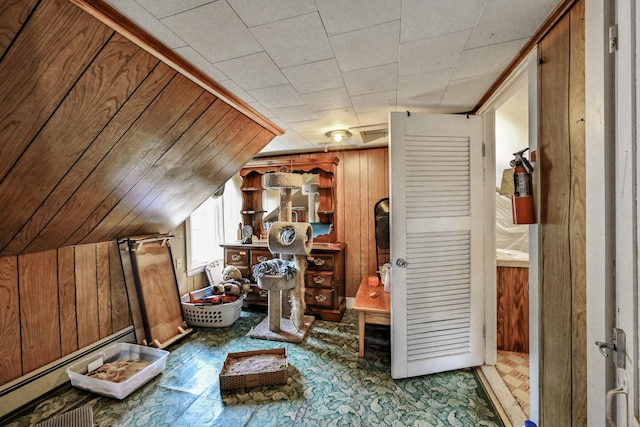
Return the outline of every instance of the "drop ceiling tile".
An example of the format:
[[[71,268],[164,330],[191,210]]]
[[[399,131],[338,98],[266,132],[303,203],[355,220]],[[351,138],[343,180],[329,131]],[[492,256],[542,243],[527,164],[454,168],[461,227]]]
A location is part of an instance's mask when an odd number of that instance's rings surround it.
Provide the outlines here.
[[[397,62],[385,65],[358,70],[343,73],[345,84],[350,95],[354,96],[397,89],[398,67]]]
[[[330,37],[330,41],[340,69],[345,72],[388,64],[398,61],[399,49],[399,36],[400,20],[391,22],[351,32]]]
[[[347,107],[351,107],[351,101],[345,87],[341,87],[333,89],[301,95],[303,99],[311,109],[313,111],[317,112],[330,110]]]
[[[437,108],[446,87],[453,72],[453,69],[448,69],[406,76],[401,76],[398,81],[398,106],[404,109],[407,107],[429,107]]]
[[[285,123],[279,120],[272,111],[271,111],[258,102],[254,101],[252,102],[247,102],[247,104],[265,117],[274,122],[278,126],[282,128],[282,126],[286,126]]]
[[[522,39],[478,48],[465,50],[462,55],[454,73],[452,79],[456,80],[468,78],[481,75],[484,75],[504,70],[528,39]]]
[[[318,128],[323,126],[319,119],[315,119],[289,123],[289,127],[295,131],[299,133],[316,131]]]
[[[159,19],[182,12],[198,7],[211,2],[211,0],[182,0],[178,2],[171,2],[164,0],[135,0],[140,4],[157,18]],[[132,1],[128,0],[126,1],[130,2]]]
[[[281,68],[304,64],[331,58],[333,54],[322,23],[317,12],[292,18],[251,28],[254,35],[274,61]]]
[[[277,152],[288,151],[292,148],[280,140],[284,135],[280,135],[275,138],[268,143],[260,152],[262,154],[268,153],[272,154]]]
[[[382,123],[388,123],[390,111],[395,111],[395,109],[386,109],[382,110],[364,113],[358,113],[357,115],[360,125],[361,126],[365,126],[376,125]]]
[[[313,0],[261,0],[258,2],[255,0],[227,0],[228,2],[248,27],[252,27],[293,17],[317,11],[316,7]]]
[[[347,1],[341,0],[315,0],[328,35],[330,36],[353,31],[400,19],[401,4],[401,0],[351,0]]]
[[[399,76],[403,76],[427,72],[455,67],[463,51],[471,31],[462,31],[437,37],[410,42],[400,44]]]
[[[214,81],[219,82],[228,79],[228,76],[224,75],[219,69],[209,62],[201,55],[189,46],[186,46],[177,48],[173,50],[190,63],[212,78]]]
[[[344,85],[341,73],[335,58],[325,60],[286,68],[281,70],[295,89],[301,94],[323,91],[329,89],[342,87]]]
[[[391,91],[370,94],[351,97],[355,112],[359,114],[362,113],[370,112],[382,109],[388,111],[396,108],[396,99],[397,95],[395,90]]]
[[[353,109],[349,107],[350,108],[344,108],[320,112],[316,113],[321,123],[326,126],[331,130],[347,129],[353,127],[357,127],[359,124],[357,117]]]
[[[449,33],[453,33],[473,29],[483,8],[485,0],[402,0],[402,11],[401,42],[406,42],[439,36]]]
[[[311,120],[315,120],[319,117],[312,111],[311,111],[307,105],[294,105],[296,106],[291,106],[279,108],[273,108],[272,110],[275,115],[282,120],[287,123],[308,121]]]
[[[234,81],[245,90],[250,90],[286,84],[287,80],[282,73],[265,52],[257,53],[216,63],[215,65],[224,73],[228,76],[231,76]]]
[[[169,48],[175,48],[187,45],[185,40],[181,39],[176,33],[159,21],[148,11],[139,4],[134,1],[126,0],[107,0],[108,3],[152,35]]]
[[[500,72],[461,80],[454,80],[450,81],[438,109],[438,113],[463,113],[472,110],[483,95],[496,80]]]
[[[248,91],[251,96],[252,96],[266,107],[272,110],[279,108],[300,105],[304,104],[304,102],[300,96],[291,85],[287,84],[265,88]]]
[[[164,18],[160,21],[171,29],[210,62],[214,63],[259,52],[263,50],[261,46],[250,31],[244,24],[229,5],[224,1],[217,1],[194,9]]]
[[[230,92],[237,97],[245,102],[250,103],[257,101],[253,97],[237,85],[234,81],[230,80],[225,80],[225,81],[218,82],[223,86]]]
[[[517,39],[528,38],[534,33],[559,2],[558,0],[532,0],[515,2],[511,0],[493,0],[487,2],[484,10],[470,38],[468,48],[485,46]]]

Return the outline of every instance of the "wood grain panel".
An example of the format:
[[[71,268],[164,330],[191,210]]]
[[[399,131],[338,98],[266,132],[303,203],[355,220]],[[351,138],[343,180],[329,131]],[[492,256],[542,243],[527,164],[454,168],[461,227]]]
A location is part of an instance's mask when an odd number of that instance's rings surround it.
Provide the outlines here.
[[[30,372],[61,357],[59,310],[57,274],[57,250],[24,255],[18,257],[18,269],[20,280],[19,294],[20,298],[20,321],[23,369],[24,373]]]
[[[201,88],[197,87],[180,75],[176,76],[121,139],[118,144],[118,149],[113,151],[100,163],[99,167],[114,171],[112,182],[116,184],[113,188],[106,187],[102,188],[101,194],[109,194],[67,241],[68,244],[83,240],[104,218],[120,201],[123,197],[154,163],[194,121],[197,117],[194,111],[190,110],[194,102],[203,92]]]
[[[496,289],[497,299],[497,349],[525,353],[529,353],[529,305],[528,282],[528,268],[506,267],[497,267],[497,285]]]
[[[45,227],[51,219],[71,197],[104,156],[109,152],[122,134],[132,123],[174,73],[167,66],[157,67],[158,61],[143,51],[131,49],[131,44],[115,37],[108,45],[111,56],[121,56],[112,60],[107,53],[100,54],[105,60],[94,64],[103,66],[105,62],[118,67],[97,81],[108,80],[103,85],[106,89],[96,88],[96,91],[102,91],[104,104],[98,106],[104,110],[100,112],[100,124],[93,123],[93,129],[100,132],[96,137],[88,136],[86,140],[81,139],[77,145],[72,148],[69,144],[78,140],[79,136],[67,140],[69,150],[73,149],[75,155],[80,156],[60,181],[53,181],[50,185],[56,185],[35,212],[5,248],[5,253],[21,253]],[[81,110],[71,112],[70,120],[84,125],[87,120],[85,112],[93,111],[97,106],[83,105],[91,100],[85,100],[80,106]],[[49,242],[45,231],[39,243],[31,246],[31,251],[61,245],[61,241]],[[30,150],[37,158],[31,161],[37,161],[43,147],[39,145]],[[83,151],[79,150],[80,146],[91,141],[90,147]],[[55,147],[60,146],[58,136],[52,137]],[[101,127],[105,120],[108,120],[107,126]],[[127,98],[132,99],[122,105]],[[103,117],[108,111],[109,117]],[[23,160],[29,162],[28,157]],[[73,102],[82,102],[77,99]]]
[[[540,403],[542,422],[557,425],[572,425],[571,407],[572,379],[572,299],[570,258],[569,211],[571,187],[568,116],[569,102],[569,20],[565,16],[548,34],[540,44],[540,53],[542,61],[540,68],[540,103],[539,108],[540,124],[540,136],[537,159],[540,182],[540,233],[539,252],[541,256],[540,285],[540,329],[542,342],[540,346],[540,382],[542,390]]]
[[[185,165],[181,161],[185,152],[196,144],[211,124],[205,120],[210,119],[205,113],[215,99],[212,95],[204,92],[185,116],[185,121],[197,117],[192,124],[158,160],[146,170],[144,174],[105,217],[83,240],[90,241],[108,240],[116,235],[114,231],[120,229],[123,222],[128,223],[136,218],[139,213],[145,211],[144,201],[147,197],[151,197],[164,189],[156,184],[168,175],[175,175],[177,171],[185,169]]]
[[[22,367],[20,333],[19,289],[17,257],[2,257],[0,260],[0,341],[3,345],[0,345],[0,385],[4,384],[22,375]]]
[[[225,182],[249,160],[252,152],[260,147],[264,147],[273,137],[273,133],[250,121],[247,126],[233,138],[229,142],[226,147],[215,156],[203,169],[194,182],[206,183],[208,185],[193,188],[190,198],[181,198],[182,203],[173,204],[172,216],[157,215],[138,229],[137,233],[148,233],[158,228],[161,224],[157,223],[157,219],[160,219],[162,224],[171,224],[168,231],[178,226],[180,222],[177,218],[186,218],[221,185]]]
[[[137,219],[118,232],[123,236],[129,236],[139,234],[144,234],[152,230],[161,228],[166,220],[170,230],[178,225],[173,223],[178,218],[185,218],[196,208],[189,210],[190,206],[185,206],[184,195],[184,188],[201,189],[201,185],[193,185],[199,183],[206,183],[210,194],[215,190],[214,182],[209,179],[205,179],[217,166],[226,164],[221,155],[225,149],[233,147],[228,144],[233,138],[242,133],[251,121],[235,112],[229,112],[211,131],[212,137],[206,136],[205,140],[210,142],[202,153],[190,153],[189,160],[185,159],[184,164],[189,166],[167,177],[172,184],[165,187],[165,191],[159,192],[157,196],[144,211],[153,212],[159,215],[154,223],[149,223],[150,219],[143,211]],[[201,199],[194,194],[192,203],[202,203],[207,197]],[[172,206],[170,211],[165,207]]]
[[[131,253],[135,258],[137,269],[140,290],[139,295],[140,303],[143,308],[143,318],[146,318],[150,336],[146,339],[162,344],[179,335],[179,329],[183,324],[182,312],[171,257],[167,244],[162,241],[145,242]]]
[[[87,15],[66,0],[52,0],[41,3],[33,15],[22,29],[20,35],[0,63],[0,79],[3,83],[0,87],[0,158],[4,159],[0,165],[0,183],[40,130],[55,109],[83,72],[92,59],[100,50],[108,38],[115,34],[112,30]]]
[[[571,195],[569,207],[569,225],[571,274],[572,286],[572,406],[572,425],[587,425],[587,345],[586,304],[586,204],[585,133],[585,76],[584,51],[585,45],[584,10],[584,1],[579,1],[571,10],[569,17],[570,23],[570,58],[569,81],[569,141],[571,182]]]
[[[112,333],[112,313],[110,269],[109,242],[104,243],[100,243],[96,245],[96,269],[98,309],[99,331],[99,335],[101,339],[106,337]]]
[[[193,128],[194,123],[203,113],[213,100],[212,95],[204,92],[185,113],[167,135],[166,143],[158,144],[155,150],[151,151],[137,164],[128,178],[126,187],[122,186],[122,190],[114,194],[112,198],[118,197],[117,203],[82,240],[82,242],[92,242],[112,239],[119,235],[112,230],[120,230],[118,226],[126,216],[148,215],[152,216],[157,213],[148,213],[140,209],[139,203],[147,196],[163,189],[154,188],[156,182],[169,172],[164,166],[166,160],[173,157],[173,148],[182,143],[181,136]],[[187,164],[178,165],[174,163],[174,168],[179,169],[188,168]],[[182,191],[182,197],[188,197],[186,192]],[[167,160],[174,161],[177,159]]]
[[[58,284],[60,308],[60,337],[62,356],[67,355],[78,350],[78,340],[77,323],[76,300],[75,273],[75,251],[73,247],[65,247],[58,250]]]
[[[355,221],[359,218],[360,206],[360,195],[361,191],[360,182],[360,157],[359,152],[349,153],[345,151],[342,165],[344,169],[344,181],[349,184],[345,186],[344,212],[341,214],[345,218],[349,218]],[[351,285],[355,283],[359,284],[361,279],[360,275],[361,261],[360,228],[355,226],[350,222],[349,227],[345,221],[344,237],[347,245],[345,274],[346,278],[345,287],[345,292],[347,296],[355,296],[355,293],[351,295]]]
[[[367,152],[368,158],[369,177],[367,182],[368,186],[368,200],[366,214],[362,219],[361,227],[365,227],[369,232],[369,238],[367,246],[369,253],[369,263],[366,271],[361,272],[364,278],[365,273],[374,274],[380,266],[377,265],[376,252],[375,226],[374,215],[373,213],[375,204],[382,198],[388,197],[389,193],[388,180],[388,173],[385,173],[384,165],[386,164],[387,154],[386,150],[370,150]]]
[[[0,5],[0,59],[4,55],[10,45],[13,41],[16,35],[35,7],[37,0],[4,0]]]
[[[113,119],[84,153],[70,172],[56,188],[38,211],[21,231],[25,236],[17,236],[15,242],[22,242],[40,231],[42,223],[49,221],[36,240],[28,247],[30,252],[58,244],[58,240],[64,240],[61,234],[69,233],[71,225],[67,221],[79,222],[81,217],[88,216],[96,206],[94,189],[104,186],[103,180],[117,169],[109,169],[118,167],[112,163],[102,166],[102,162],[115,148],[120,138],[135,122],[153,100],[159,91],[175,76],[175,71],[160,63],[134,93],[133,100],[128,102],[116,114]],[[8,245],[12,252],[17,252],[22,248],[13,242]],[[50,220],[51,213],[57,210],[55,216]],[[61,202],[66,204],[59,208]]]
[[[130,311],[122,264],[121,263],[119,248],[116,241],[109,242],[109,263],[111,287],[111,309],[112,331],[115,333],[131,325],[132,321]]]
[[[135,229],[139,227],[137,218],[141,212],[154,212],[165,209],[167,204],[184,194],[184,188],[197,180],[199,170],[204,167],[209,160],[207,153],[211,153],[213,143],[225,129],[233,123],[239,117],[238,113],[220,100],[216,100],[198,120],[210,124],[204,136],[198,135],[201,131],[200,123],[196,123],[180,140],[185,140],[175,145],[172,150],[185,151],[184,155],[179,159],[178,164],[171,168],[162,176],[158,177],[151,190],[140,202],[135,212],[130,213],[115,227],[102,237],[103,239],[110,235],[130,236],[134,234]],[[190,148],[189,141],[194,144]]]
[[[99,340],[100,336],[99,328],[98,305],[97,270],[96,245],[82,245],[75,248],[76,280],[77,325],[78,331],[78,343],[80,349]]]

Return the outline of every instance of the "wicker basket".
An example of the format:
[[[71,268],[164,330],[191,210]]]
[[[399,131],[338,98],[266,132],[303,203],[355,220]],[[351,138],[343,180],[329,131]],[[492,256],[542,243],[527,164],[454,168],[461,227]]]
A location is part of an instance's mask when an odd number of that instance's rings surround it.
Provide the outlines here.
[[[189,294],[185,294],[181,298],[184,319],[188,325],[203,327],[226,327],[231,325],[240,317],[241,313],[244,296],[239,297],[236,301],[230,303],[220,304],[208,304],[190,303]],[[212,295],[212,286],[210,286],[191,293],[194,299],[201,299],[206,296]]]
[[[288,370],[287,348],[276,348],[275,349],[248,351],[244,352],[228,353],[219,376],[220,389],[225,390],[280,384],[286,384],[288,377]],[[263,372],[249,374],[244,374],[228,375],[223,373],[227,366],[233,359],[264,355],[271,354],[282,355],[285,361],[284,368],[275,371]]]

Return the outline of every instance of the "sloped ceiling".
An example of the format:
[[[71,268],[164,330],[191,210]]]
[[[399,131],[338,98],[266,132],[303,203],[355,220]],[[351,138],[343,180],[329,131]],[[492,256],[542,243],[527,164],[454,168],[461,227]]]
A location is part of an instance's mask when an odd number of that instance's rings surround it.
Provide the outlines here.
[[[178,225],[209,196],[277,135],[283,133],[278,127],[231,105],[174,69],[67,0],[8,0],[0,6],[0,207],[0,257],[80,244],[100,242],[131,235],[168,232]]]

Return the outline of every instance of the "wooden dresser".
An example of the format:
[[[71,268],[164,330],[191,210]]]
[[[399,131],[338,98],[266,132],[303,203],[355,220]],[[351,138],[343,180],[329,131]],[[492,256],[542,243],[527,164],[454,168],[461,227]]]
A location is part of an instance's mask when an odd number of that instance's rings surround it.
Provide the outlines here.
[[[307,305],[306,314],[317,315],[323,320],[339,322],[346,308],[345,289],[345,244],[314,243],[311,254],[308,258],[307,269],[305,280],[305,301]],[[267,305],[267,292],[259,289],[252,274],[252,267],[256,264],[278,256],[270,253],[266,241],[259,241],[251,244],[227,243],[221,245],[224,249],[224,259],[225,265],[235,265],[242,273],[243,277],[250,279],[252,289],[245,300],[245,305]]]

